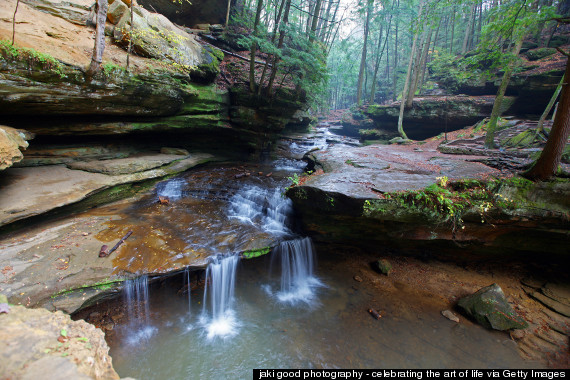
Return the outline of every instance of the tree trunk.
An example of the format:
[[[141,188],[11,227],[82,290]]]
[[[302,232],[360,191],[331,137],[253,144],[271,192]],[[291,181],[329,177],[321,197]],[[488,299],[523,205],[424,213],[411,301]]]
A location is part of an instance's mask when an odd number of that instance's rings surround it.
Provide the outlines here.
[[[12,24],[13,24],[12,42],[12,45],[14,45],[15,41],[15,34],[16,16],[17,12],[20,1],[21,0],[17,0],[13,16]]]
[[[370,19],[374,0],[367,0],[367,8],[365,25],[364,30],[364,39],[361,58],[358,81],[357,88],[357,104],[361,106],[362,96],[362,90],[364,79],[364,72],[366,60],[367,50],[367,44],[369,29]]]
[[[414,55],[413,53],[416,48],[418,33],[414,33],[414,37],[412,45],[412,52],[410,55],[410,61],[409,59],[407,74],[402,95],[399,113],[398,124],[398,131],[401,137],[405,139],[409,139],[408,138],[403,129],[403,116],[405,104],[408,88],[410,83],[411,73]],[[422,13],[423,7],[423,0],[421,0],[419,6],[419,12],[417,18],[421,20]]]
[[[315,7],[314,14],[311,25],[311,28],[309,36],[309,41],[312,43],[314,40],[317,28],[317,25],[319,18],[321,8],[322,0],[317,0]]]
[[[107,16],[108,4],[107,0],[97,0],[96,33],[93,53],[91,61],[89,66],[86,71],[87,78],[92,78],[100,69],[103,55],[105,47],[105,33],[104,35],[105,24]]]
[[[425,78],[425,74],[427,66],[427,62],[429,53],[429,47],[431,43],[431,37],[432,33],[429,33],[427,47],[428,49],[426,50],[421,62],[420,67],[420,75],[418,83],[419,92],[421,95],[424,82]],[[433,49],[435,50],[435,44],[437,37],[438,32],[436,29],[434,41],[434,45]]]
[[[227,5],[226,15],[225,22],[225,23],[226,28],[229,22],[231,6],[231,0],[228,0]]]
[[[428,45],[426,43],[428,32],[424,30],[420,43],[416,45],[415,41],[418,36],[414,36],[414,42],[411,44],[417,48],[412,48],[412,59],[414,62],[412,69],[409,88],[406,99],[406,107],[411,107],[412,105],[419,78],[419,70],[423,53],[423,47]]]
[[[374,72],[371,88],[370,98],[369,102],[370,104],[374,103],[376,83],[377,79],[377,75],[382,57],[385,50],[386,50],[388,39],[390,32],[393,11],[396,1],[394,0],[390,11],[390,15],[383,46],[380,52],[377,51],[377,58],[375,63]],[[382,38],[382,32],[383,28],[381,27],[379,35],[378,44],[377,50],[380,50],[380,46]],[[386,66],[389,67],[388,56],[387,58],[387,62]]]
[[[453,7],[453,11],[451,19],[451,24],[452,30],[451,28],[450,47],[449,51],[451,55],[452,54],[453,54],[454,41],[455,23],[455,16],[456,10],[455,12],[455,7]]]
[[[396,17],[395,34],[394,55],[394,64],[392,72],[393,72],[393,96],[392,94],[393,101],[395,101],[397,97],[396,86],[397,88],[397,75],[398,53],[398,33],[399,19],[400,18]],[[398,9],[399,7],[399,0],[398,1]]]
[[[470,6],[470,12],[467,26],[466,26],[464,39],[461,54],[464,55],[468,50],[468,44],[471,33],[472,25],[473,20],[474,6]]]
[[[556,114],[553,126],[545,146],[539,158],[536,163],[530,170],[523,174],[528,179],[541,181],[546,180],[555,175],[559,165],[564,148],[567,143],[568,138],[570,134],[570,87],[568,82],[570,78],[570,57],[567,61],[565,73],[565,80],[562,86],[562,94]]]
[[[255,80],[255,56],[257,45],[255,42],[252,42],[250,50],[251,50],[250,55],[249,86],[251,93],[254,93],[256,85]],[[254,24],[253,37],[255,38],[257,35],[257,31],[260,20],[261,12],[263,5],[263,0],[258,0],[257,4],[256,15]]]
[[[291,0],[286,0],[286,1],[282,24],[280,26],[280,35],[278,44],[277,48],[280,49],[283,47],[283,44],[289,17],[290,8]],[[268,95],[271,97],[273,84],[277,73],[278,65],[278,57],[276,54],[273,64],[272,69],[269,80],[268,87]]]
[[[127,52],[126,64],[126,68],[127,72],[129,71],[130,61],[130,57],[132,50],[133,40],[134,20],[133,4],[134,2],[135,1],[131,0],[129,7],[130,15],[130,27],[129,42]]]
[[[495,148],[494,140],[496,125],[499,117],[501,113],[501,108],[503,99],[511,77],[513,72],[513,62],[508,64],[508,65],[503,76],[502,80],[495,99],[489,123],[488,122],[485,143],[485,147],[490,149]],[[513,53],[515,57],[519,54],[521,47],[522,47],[523,37],[520,37],[518,41],[517,41],[513,50]]]
[[[412,106],[413,98],[419,86],[421,90],[421,83],[423,80],[423,70],[426,65],[427,57],[429,52],[429,48],[431,44],[431,40],[432,30],[426,31],[427,35],[427,39],[424,43],[423,51],[422,51],[420,56],[417,57],[416,71],[417,71],[414,75],[414,81],[411,87],[410,96],[408,97],[409,101],[407,106]]]
[[[284,5],[286,0],[282,0],[280,3],[279,10],[275,19],[275,26],[271,41],[272,45],[274,43],[277,35],[278,27],[280,23],[281,17],[283,10]],[[266,61],[261,75],[260,82],[258,88],[257,94],[260,95],[262,90],[265,77],[269,63],[272,58],[270,54],[266,59]]]
[[[537,129],[537,134],[542,132],[543,130],[543,124],[555,103],[562,89],[562,86],[564,82],[565,78],[564,76],[559,83],[545,110],[541,116],[538,122]]]

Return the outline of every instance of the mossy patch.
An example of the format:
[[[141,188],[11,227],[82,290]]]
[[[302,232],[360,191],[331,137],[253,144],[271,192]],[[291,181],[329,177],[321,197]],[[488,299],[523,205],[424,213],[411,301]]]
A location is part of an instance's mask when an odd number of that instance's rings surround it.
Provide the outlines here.
[[[250,259],[258,257],[270,253],[272,248],[268,246],[266,247],[265,247],[253,250],[249,250],[242,253],[241,256],[246,259]]]

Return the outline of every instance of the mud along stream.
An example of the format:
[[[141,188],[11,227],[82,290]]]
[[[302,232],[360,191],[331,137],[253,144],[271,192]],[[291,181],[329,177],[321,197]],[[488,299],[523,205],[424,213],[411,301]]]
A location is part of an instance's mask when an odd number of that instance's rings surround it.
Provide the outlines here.
[[[143,379],[224,378],[250,378],[252,368],[415,368],[421,367],[478,368],[524,367],[531,364],[521,358],[514,342],[506,334],[487,330],[467,320],[457,324],[442,317],[440,311],[450,305],[447,298],[428,290],[410,286],[404,278],[425,275],[425,268],[416,259],[394,258],[393,264],[401,270],[390,285],[367,264],[377,258],[374,253],[323,244],[317,246],[297,232],[291,202],[281,194],[296,174],[301,175],[305,163],[295,158],[315,146],[326,144],[324,137],[305,141],[284,140],[281,144],[286,155],[262,164],[238,166],[218,165],[196,169],[158,184],[153,192],[126,206],[122,203],[91,212],[100,215],[109,213],[121,215],[107,222],[108,228],[100,233],[100,240],[118,239],[131,229],[135,232],[112,260],[116,270],[134,273],[151,273],[126,282],[120,295],[82,310],[75,315],[105,329],[115,368],[120,375]],[[441,263],[429,275],[445,281],[470,281],[474,277],[465,271],[458,274],[452,265]],[[366,312],[373,304],[383,316],[377,321]],[[169,204],[157,204],[157,196],[168,198]]]

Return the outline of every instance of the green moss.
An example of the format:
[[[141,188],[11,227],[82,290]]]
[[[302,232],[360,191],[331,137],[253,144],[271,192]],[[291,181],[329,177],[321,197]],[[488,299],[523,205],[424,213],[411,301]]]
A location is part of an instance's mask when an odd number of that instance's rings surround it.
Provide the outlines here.
[[[268,254],[271,250],[272,248],[268,246],[266,247],[265,247],[253,250],[246,251],[241,254],[242,257],[246,259],[250,259],[258,257],[264,255]]]
[[[487,182],[476,180],[463,180],[450,183],[446,177],[441,177],[439,181],[421,190],[404,191],[384,194],[385,199],[375,200],[368,200],[364,203],[362,214],[367,217],[385,219],[396,217],[401,220],[421,218],[426,222],[450,223],[453,229],[463,226],[463,217],[468,213],[477,212],[481,218],[481,222],[485,221],[487,215],[515,209],[519,205],[516,201],[503,195],[499,194],[500,187],[504,185],[504,181],[491,181]],[[519,183],[527,185],[524,179],[518,179],[511,183]]]
[[[98,290],[102,291],[104,290],[108,290],[115,287],[120,283],[124,282],[124,279],[117,279],[113,280],[109,279],[107,279],[91,284],[85,284],[81,286],[75,288],[67,289],[62,290],[52,295],[51,298],[58,298],[56,297],[67,295],[78,292],[83,292],[87,290]]]
[[[526,55],[529,61],[536,61],[554,54],[558,51],[557,50],[553,48],[540,48],[532,50],[531,50],[526,53]]]
[[[33,49],[27,48],[23,48],[12,45],[10,41],[4,40],[0,40],[0,56],[5,60],[19,62],[26,64],[27,68],[32,70],[36,69],[44,70],[59,75],[62,79],[66,76],[64,72],[65,66],[55,58],[47,54],[39,52]]]

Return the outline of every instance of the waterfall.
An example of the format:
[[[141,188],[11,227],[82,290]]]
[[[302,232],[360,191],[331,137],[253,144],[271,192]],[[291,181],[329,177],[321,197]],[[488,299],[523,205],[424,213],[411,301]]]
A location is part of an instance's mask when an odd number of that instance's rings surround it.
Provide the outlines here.
[[[150,308],[149,295],[148,276],[144,275],[135,279],[127,280],[124,287],[123,294],[127,307],[127,312],[131,334],[130,333],[126,340],[129,345],[137,345],[141,341],[149,340],[158,329],[150,325]]]
[[[292,240],[283,242],[278,246],[274,250],[272,258],[272,267],[275,260],[280,261],[281,271],[281,286],[280,291],[275,294],[277,298],[280,302],[294,304],[301,302],[309,304],[314,301],[316,294],[316,289],[324,285],[314,276],[314,269],[316,262],[316,257],[311,239],[307,237],[300,239]]]
[[[237,219],[244,223],[254,225],[258,225],[263,231],[280,236],[291,234],[291,232],[287,225],[292,211],[292,204],[291,200],[282,196],[280,189],[266,189],[256,186],[245,186],[230,199],[230,206],[228,212],[228,217],[232,219]]]
[[[212,262],[208,266],[206,272],[206,288],[204,293],[202,321],[205,325],[208,338],[211,339],[217,336],[221,336],[225,337],[237,334],[237,322],[233,308],[235,281],[237,266],[240,258],[236,255],[231,256],[211,258]],[[208,311],[212,314],[208,318]]]
[[[157,184],[157,195],[168,198],[170,200],[180,199],[183,195],[182,189],[186,183],[183,178],[176,178]]]
[[[136,323],[148,323],[148,319],[150,314],[149,299],[148,278],[147,274],[132,280],[126,280],[124,290],[124,296],[126,301],[128,317],[131,324]]]

